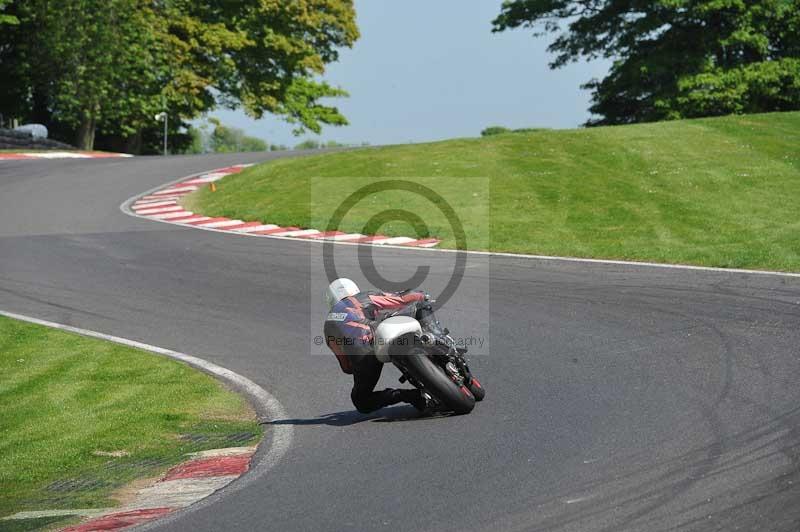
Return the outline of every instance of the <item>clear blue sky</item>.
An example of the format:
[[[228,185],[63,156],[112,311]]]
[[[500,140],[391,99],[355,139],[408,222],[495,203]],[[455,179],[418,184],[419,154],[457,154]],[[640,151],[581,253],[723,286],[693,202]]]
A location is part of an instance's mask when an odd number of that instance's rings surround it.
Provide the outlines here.
[[[578,87],[592,77],[602,77],[608,69],[608,62],[579,63],[554,71],[547,67],[553,56],[545,51],[551,37],[533,37],[530,30],[516,30],[499,34],[491,34],[491,21],[499,13],[502,0],[355,0],[361,36],[353,48],[342,51],[339,62],[329,65],[325,80],[347,90],[351,97],[334,101],[350,122],[349,126],[324,128],[320,139],[351,143],[369,142],[373,145],[427,141],[447,138],[477,136],[485,126],[568,128],[578,126],[588,118],[589,94]],[[225,123],[242,129],[271,143],[293,145],[312,135],[292,136],[290,127],[271,115],[258,121],[247,118],[242,111],[219,111],[212,113]]]

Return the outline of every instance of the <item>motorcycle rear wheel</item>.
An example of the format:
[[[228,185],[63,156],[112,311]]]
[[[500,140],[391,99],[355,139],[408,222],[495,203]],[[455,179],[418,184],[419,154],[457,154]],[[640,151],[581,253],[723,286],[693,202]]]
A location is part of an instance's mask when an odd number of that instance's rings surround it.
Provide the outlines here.
[[[463,385],[459,386],[438,366],[429,358],[423,349],[412,349],[407,355],[403,355],[402,362],[408,372],[412,374],[425,388],[428,392],[441,402],[446,409],[460,415],[470,413],[475,405],[475,398],[468,388]]]

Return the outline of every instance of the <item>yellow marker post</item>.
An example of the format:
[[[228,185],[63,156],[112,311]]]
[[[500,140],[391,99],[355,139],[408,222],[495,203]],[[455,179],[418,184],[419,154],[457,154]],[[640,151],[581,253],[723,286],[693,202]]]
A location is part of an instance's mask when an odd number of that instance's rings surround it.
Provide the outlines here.
[[[216,184],[212,182],[210,185],[210,188],[211,192],[216,192]]]

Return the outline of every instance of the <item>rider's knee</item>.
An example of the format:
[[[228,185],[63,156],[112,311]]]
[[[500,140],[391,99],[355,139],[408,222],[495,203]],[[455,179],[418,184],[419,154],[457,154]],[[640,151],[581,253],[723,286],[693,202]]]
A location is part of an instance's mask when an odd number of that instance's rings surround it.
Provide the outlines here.
[[[370,405],[368,400],[366,400],[358,394],[357,394],[354,389],[351,393],[351,399],[353,404],[358,412],[364,414],[368,414],[373,410]]]

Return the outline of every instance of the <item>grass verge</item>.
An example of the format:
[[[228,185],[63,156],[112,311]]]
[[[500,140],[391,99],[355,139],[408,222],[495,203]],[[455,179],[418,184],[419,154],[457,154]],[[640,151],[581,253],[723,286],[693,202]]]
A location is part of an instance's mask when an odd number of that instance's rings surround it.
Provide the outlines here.
[[[186,453],[213,448],[252,445],[260,438],[261,431],[250,407],[240,396],[226,389],[211,377],[178,362],[128,347],[0,317],[0,449],[0,517],[24,510],[99,508],[115,506],[114,491],[134,480],[158,475],[171,466],[186,460]],[[0,528],[25,527],[24,522],[0,521]]]
[[[216,194],[205,188],[183,200],[188,209],[209,215],[315,228],[324,228],[333,210],[356,186],[388,178],[411,178],[436,189],[459,213],[469,239],[470,249],[568,256],[683,263],[708,266],[800,271],[800,113],[776,113],[613,127],[512,133],[479,139],[462,139],[426,144],[384,147],[270,162],[218,181]],[[428,223],[430,209],[425,201],[385,193],[359,205],[342,224],[342,231],[361,231],[372,213],[401,206],[422,215]],[[455,245],[449,226],[434,219],[428,225],[430,234],[442,238],[444,247]],[[406,223],[389,223],[379,229],[390,236],[414,236]],[[488,200],[473,192],[471,178],[488,179],[490,194]]]

